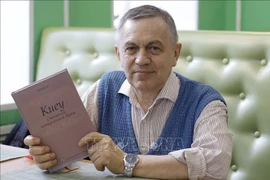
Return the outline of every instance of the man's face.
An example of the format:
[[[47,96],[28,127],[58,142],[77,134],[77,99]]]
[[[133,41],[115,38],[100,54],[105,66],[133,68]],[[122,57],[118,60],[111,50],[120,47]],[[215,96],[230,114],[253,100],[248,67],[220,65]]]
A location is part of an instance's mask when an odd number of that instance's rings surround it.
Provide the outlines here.
[[[176,64],[180,52],[181,44],[173,45],[166,25],[162,18],[158,17],[151,18],[144,18],[136,20],[128,20],[123,26],[120,35],[118,45],[115,49],[119,60],[123,68],[128,81],[136,90],[148,92],[154,91],[155,92],[160,90],[164,85],[170,74],[172,69]]]

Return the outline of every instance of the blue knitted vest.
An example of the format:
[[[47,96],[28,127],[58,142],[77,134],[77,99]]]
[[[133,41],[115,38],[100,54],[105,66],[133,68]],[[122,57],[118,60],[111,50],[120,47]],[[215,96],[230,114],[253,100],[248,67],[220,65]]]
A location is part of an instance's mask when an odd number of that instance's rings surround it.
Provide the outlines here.
[[[178,97],[165,125],[159,137],[155,143],[146,154],[159,155],[165,155],[172,151],[186,148],[190,148],[193,141],[193,136],[194,126],[196,121],[204,107],[211,101],[218,100],[225,102],[221,95],[214,89],[206,85],[189,79],[184,77],[179,74],[175,73],[181,82],[181,87],[179,91]],[[131,105],[127,96],[119,93],[118,92],[122,84],[126,78],[124,72],[120,71],[114,71],[103,75],[100,82],[98,95],[99,111],[99,132],[110,136],[113,140],[124,152],[128,153],[141,154],[134,134],[131,116]]]

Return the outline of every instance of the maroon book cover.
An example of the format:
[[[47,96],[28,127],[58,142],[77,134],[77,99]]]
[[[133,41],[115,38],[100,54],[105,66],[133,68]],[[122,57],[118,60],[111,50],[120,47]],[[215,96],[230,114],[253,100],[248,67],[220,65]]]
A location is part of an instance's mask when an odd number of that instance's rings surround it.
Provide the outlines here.
[[[87,134],[96,130],[92,124],[90,119],[82,102],[74,84],[72,81],[67,69],[61,71],[31,84],[12,93],[13,98],[32,136],[40,137],[42,145],[46,145],[50,147],[52,152],[56,154],[58,162],[56,166],[48,169],[50,173],[54,172],[88,156],[87,147],[79,147],[78,143],[81,138]]]

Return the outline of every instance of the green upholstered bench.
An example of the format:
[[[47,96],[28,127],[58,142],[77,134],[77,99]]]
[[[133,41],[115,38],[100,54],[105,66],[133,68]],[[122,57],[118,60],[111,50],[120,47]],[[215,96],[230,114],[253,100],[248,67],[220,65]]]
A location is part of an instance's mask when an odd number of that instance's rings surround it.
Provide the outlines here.
[[[174,70],[192,79],[197,80],[210,85],[219,90],[226,100],[228,105],[229,117],[229,127],[233,135],[233,151],[230,174],[227,179],[238,180],[265,180],[270,179],[270,33],[240,32],[206,31],[179,31],[179,40],[183,45],[182,51],[177,65]],[[104,73],[113,70],[117,70],[121,69],[120,65],[114,52],[115,39],[114,38],[114,30],[108,29],[74,28],[46,28],[43,33],[37,71],[37,80],[64,68],[68,69],[80,94],[81,94]]]

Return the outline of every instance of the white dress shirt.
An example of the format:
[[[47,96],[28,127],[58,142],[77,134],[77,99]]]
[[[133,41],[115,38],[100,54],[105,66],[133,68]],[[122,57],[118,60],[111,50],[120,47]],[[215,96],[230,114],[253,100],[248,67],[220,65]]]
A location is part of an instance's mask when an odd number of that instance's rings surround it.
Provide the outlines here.
[[[183,163],[187,164],[189,177],[191,179],[226,179],[231,160],[232,144],[232,136],[227,127],[227,121],[228,117],[227,113],[227,109],[223,102],[216,100],[211,102],[204,108],[195,124],[194,131],[193,141],[191,148],[173,151],[169,153],[172,156]],[[118,93],[121,93],[129,97],[129,100],[131,104],[132,120],[135,135],[138,145],[142,154],[146,153],[154,144],[161,133],[162,130],[177,99],[179,90],[181,87],[181,83],[178,77],[172,72],[164,86],[146,113],[144,111],[138,102],[135,93],[133,89],[127,80],[124,81]],[[94,84],[92,85],[86,93],[82,96],[82,100],[93,124],[97,127],[99,122],[98,117],[98,92],[99,80]]]

